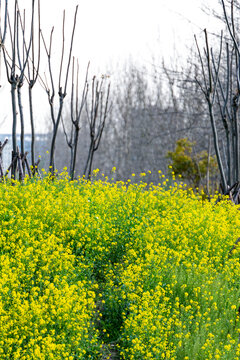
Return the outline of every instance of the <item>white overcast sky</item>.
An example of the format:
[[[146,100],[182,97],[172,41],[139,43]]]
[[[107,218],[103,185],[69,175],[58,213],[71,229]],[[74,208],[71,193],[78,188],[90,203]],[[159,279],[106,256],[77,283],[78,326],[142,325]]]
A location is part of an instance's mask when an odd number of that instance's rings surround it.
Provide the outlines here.
[[[66,17],[71,22],[75,6],[79,4],[78,20],[78,24],[75,41],[75,52],[79,58],[90,60],[94,65],[99,66],[118,60],[127,59],[131,54],[132,58],[145,60],[150,58],[154,52],[165,54],[166,57],[174,54],[174,47],[181,50],[184,46],[192,44],[193,40],[193,33],[199,34],[202,28],[214,28],[209,19],[201,10],[203,4],[211,6],[216,6],[218,0],[66,0],[42,0],[42,27],[50,30],[49,26],[54,23],[60,28],[61,24],[62,10],[66,8]]]
[[[102,73],[130,58],[138,63],[147,65],[153,56],[160,59],[163,55],[167,61],[177,55],[179,59],[184,59],[184,55],[193,43],[193,34],[201,35],[202,29],[206,28],[212,31],[216,28],[216,22],[203,13],[201,9],[203,4],[221,9],[216,0],[89,0],[41,0],[41,27],[47,40],[52,26],[55,26],[53,43],[54,47],[53,55],[59,57],[58,51],[61,45],[61,29],[63,8],[66,10],[66,37],[70,37],[73,17],[76,5],[79,4],[78,19],[74,43],[74,55],[78,57],[83,70],[90,59],[92,69],[97,69]],[[11,133],[11,115],[10,88],[7,84],[0,89],[0,123],[6,116],[6,121],[1,125],[0,133]],[[31,2],[30,0],[19,0],[20,7],[29,10]],[[43,104],[41,100],[41,117],[43,117]],[[42,92],[41,99],[46,95]],[[4,68],[2,63],[2,73]],[[27,131],[31,130],[27,126]]]

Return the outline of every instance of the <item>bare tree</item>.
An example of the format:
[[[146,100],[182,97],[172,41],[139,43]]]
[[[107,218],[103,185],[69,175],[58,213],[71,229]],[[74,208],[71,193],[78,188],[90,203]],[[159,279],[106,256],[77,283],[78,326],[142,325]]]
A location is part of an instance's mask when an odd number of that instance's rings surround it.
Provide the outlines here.
[[[46,42],[43,36],[42,31],[41,33],[44,45],[48,60],[48,67],[50,82],[50,88],[47,81],[47,79],[43,84],[48,96],[48,101],[50,106],[51,118],[53,127],[51,144],[50,153],[50,158],[49,167],[52,174],[54,173],[54,163],[55,147],[58,130],[62,115],[63,105],[67,92],[67,88],[70,66],[72,55],[73,43],[76,24],[76,20],[77,16],[78,7],[77,5],[75,12],[70,46],[68,55],[67,66],[64,79],[63,85],[62,82],[63,62],[65,53],[65,10],[63,14],[62,37],[62,51],[60,65],[59,69],[58,86],[58,92],[59,104],[58,108],[56,112],[54,106],[55,105],[54,101],[56,92],[55,90],[54,77],[52,63],[52,47],[54,27],[52,29],[50,36],[49,46],[47,48]]]
[[[38,42],[37,63],[37,67],[35,68],[35,59],[34,34],[35,34],[34,23],[35,9],[33,5],[32,11],[31,34],[31,40],[30,47],[27,46],[25,39],[26,26],[25,15],[25,9],[22,17],[18,9],[18,16],[19,20],[17,28],[18,38],[19,36],[19,26],[21,29],[23,42],[22,40],[22,49],[20,48],[19,41],[17,41],[17,49],[18,61],[20,69],[21,71],[22,67],[22,63],[26,57],[27,59],[27,70],[24,74],[24,79],[26,79],[28,83],[29,106],[30,112],[30,118],[32,139],[31,144],[31,152],[33,172],[35,168],[35,163],[34,159],[35,155],[34,148],[35,137],[34,130],[33,109],[32,102],[32,89],[37,80],[39,68],[40,60],[40,0],[38,0]],[[21,144],[21,157],[23,158],[25,153],[24,144],[25,128],[24,115],[22,103],[22,98],[21,91],[23,84],[23,78],[19,80],[17,87],[18,102],[20,118],[21,130],[21,136],[20,140]],[[23,172],[25,172],[24,160],[23,162]],[[32,72],[30,69],[30,63],[32,68]]]
[[[202,72],[202,80],[196,79],[196,80],[204,95],[208,106],[209,114],[213,135],[215,152],[217,157],[218,165],[221,176],[221,185],[224,194],[228,194],[230,190],[234,188],[235,183],[240,182],[239,129],[239,108],[240,86],[240,55],[239,42],[235,31],[234,6],[234,1],[230,0],[230,14],[228,17],[225,0],[221,0],[224,18],[227,29],[227,33],[225,37],[221,33],[220,42],[220,50],[216,56],[212,47],[210,49],[207,30],[204,30],[205,40],[205,47],[202,55],[196,38],[195,36]],[[219,132],[222,136],[221,128],[224,129],[225,135],[224,140],[219,138]],[[234,195],[234,202],[239,202],[239,193]],[[220,123],[217,119],[221,119]]]
[[[37,18],[38,16],[37,39],[37,51],[35,48],[35,30],[33,26],[32,31],[32,37],[31,56],[29,56],[27,66],[27,72],[25,76],[28,83],[28,89],[29,109],[31,129],[31,162],[33,170],[33,173],[36,165],[35,154],[35,126],[33,108],[33,96],[32,92],[38,78],[39,73],[40,59],[40,33],[41,35],[40,28],[40,0],[38,0],[38,11]]]
[[[76,82],[75,86],[75,60],[73,57],[72,72],[72,79],[71,100],[70,109],[71,127],[70,136],[68,136],[65,125],[63,119],[62,121],[63,129],[66,139],[67,144],[70,149],[71,153],[70,164],[70,176],[73,181],[75,174],[76,163],[77,155],[78,143],[80,127],[80,122],[83,109],[86,102],[88,91],[88,72],[90,63],[88,63],[83,89],[80,102],[79,99],[79,64],[77,60]]]
[[[13,148],[12,153],[12,178],[16,179],[17,159],[18,155],[17,146],[17,135],[16,131],[17,123],[17,103],[19,108],[21,125],[21,150],[24,155],[24,124],[22,104],[21,93],[21,88],[23,84],[25,74],[25,70],[27,65],[30,51],[32,44],[33,31],[34,11],[35,1],[32,0],[31,11],[31,21],[29,39],[28,45],[26,44],[25,33],[23,30],[20,36],[19,26],[20,28],[20,13],[17,0],[15,0],[14,7],[13,26],[11,25],[9,13],[7,13],[8,24],[9,28],[11,45],[11,53],[9,53],[4,45],[3,50],[4,60],[8,81],[11,85],[12,118],[13,116],[12,127],[12,144]],[[21,43],[23,48],[22,57],[20,53],[20,47]]]
[[[87,115],[89,126],[90,140],[90,144],[86,163],[84,171],[84,175],[89,179],[91,175],[91,172],[94,154],[98,149],[101,139],[107,116],[108,116],[109,106],[110,82],[107,86],[106,95],[104,89],[104,83],[107,78],[103,75],[101,80],[97,80],[95,75],[92,80],[92,84],[90,106],[90,111],[88,103],[86,103],[86,107]]]

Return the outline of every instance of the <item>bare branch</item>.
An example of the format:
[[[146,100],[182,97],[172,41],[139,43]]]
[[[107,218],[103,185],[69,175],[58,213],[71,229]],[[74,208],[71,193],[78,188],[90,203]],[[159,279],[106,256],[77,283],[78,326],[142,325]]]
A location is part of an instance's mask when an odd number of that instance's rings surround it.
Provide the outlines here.
[[[65,83],[64,89],[64,93],[66,96],[67,86],[69,70],[71,61],[72,54],[73,44],[74,35],[77,21],[78,4],[76,7],[73,23],[73,26],[72,33],[70,49],[69,53],[67,69]]]
[[[7,21],[8,15],[8,0],[5,0],[5,11],[4,20],[3,31],[2,28],[1,11],[1,2],[0,5],[0,48],[4,45],[7,31],[7,25],[8,19]]]
[[[201,53],[199,47],[196,35],[194,35],[195,42],[196,44],[199,57],[202,70],[203,77],[204,81],[205,88],[207,91],[207,82],[205,72],[203,61]]]
[[[232,23],[233,29],[233,30],[231,29],[228,18],[226,11],[225,3],[224,0],[221,0],[222,5],[224,13],[224,16],[229,33],[233,41],[235,48],[236,52],[237,51],[239,57],[240,55],[240,53],[237,41],[234,35],[235,31],[234,26],[234,22]],[[232,21],[233,19],[233,13],[232,15]]]

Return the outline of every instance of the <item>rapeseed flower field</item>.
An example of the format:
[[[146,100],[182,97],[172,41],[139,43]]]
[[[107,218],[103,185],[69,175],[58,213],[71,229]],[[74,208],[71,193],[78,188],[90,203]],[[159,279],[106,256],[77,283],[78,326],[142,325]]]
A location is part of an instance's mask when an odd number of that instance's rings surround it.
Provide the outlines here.
[[[164,180],[162,185],[135,184],[109,181],[103,176],[91,182],[81,179],[71,182],[64,173],[53,180],[47,176],[42,180],[27,180],[14,186],[7,182],[0,185],[0,359],[42,360],[111,359],[110,345],[115,345],[120,359],[131,360],[174,359],[179,360],[240,359],[240,245],[231,250],[240,233],[240,218],[239,209],[226,199],[216,203],[216,198],[206,202],[198,195],[187,189],[181,184],[166,187],[168,183]]]

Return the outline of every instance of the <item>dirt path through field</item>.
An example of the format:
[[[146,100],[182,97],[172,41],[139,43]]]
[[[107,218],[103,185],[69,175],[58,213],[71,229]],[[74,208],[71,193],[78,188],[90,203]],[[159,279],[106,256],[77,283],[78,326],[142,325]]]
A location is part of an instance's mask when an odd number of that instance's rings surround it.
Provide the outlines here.
[[[110,344],[105,347],[108,349],[108,355],[105,356],[104,355],[102,360],[120,360],[119,354],[117,350],[116,349],[116,345],[114,344]],[[109,356],[110,354],[110,358]]]

